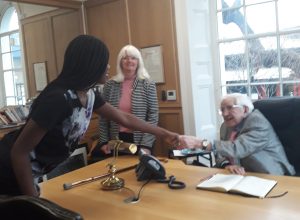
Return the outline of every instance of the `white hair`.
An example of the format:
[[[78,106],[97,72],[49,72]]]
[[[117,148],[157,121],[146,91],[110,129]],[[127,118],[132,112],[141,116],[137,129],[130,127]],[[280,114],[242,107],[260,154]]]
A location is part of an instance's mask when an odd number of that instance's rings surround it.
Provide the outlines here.
[[[144,62],[142,56],[140,52],[137,48],[132,45],[125,45],[120,51],[117,58],[116,74],[111,78],[114,80],[118,82],[123,82],[124,80],[124,75],[122,71],[121,64],[121,60],[126,56],[131,56],[137,59],[138,60],[138,64],[136,72],[138,80],[139,79],[149,79],[150,77],[147,70],[145,69]]]
[[[224,102],[222,101],[228,98],[233,98],[235,100],[235,104],[237,105],[244,106],[248,108],[248,113],[246,114],[250,114],[253,111],[254,107],[254,106],[251,100],[247,95],[239,93],[230,93],[232,94],[228,94],[222,97],[221,102]]]

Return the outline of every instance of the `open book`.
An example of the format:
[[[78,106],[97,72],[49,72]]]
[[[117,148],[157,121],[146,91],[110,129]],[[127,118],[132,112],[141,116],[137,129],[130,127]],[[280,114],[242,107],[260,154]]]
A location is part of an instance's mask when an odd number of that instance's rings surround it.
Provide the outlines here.
[[[246,176],[231,174],[216,174],[200,182],[197,186],[198,189],[203,189],[222,192],[226,192],[242,194],[261,198],[265,198],[266,196],[272,189],[277,183],[275,180],[270,180],[257,177],[253,176]]]

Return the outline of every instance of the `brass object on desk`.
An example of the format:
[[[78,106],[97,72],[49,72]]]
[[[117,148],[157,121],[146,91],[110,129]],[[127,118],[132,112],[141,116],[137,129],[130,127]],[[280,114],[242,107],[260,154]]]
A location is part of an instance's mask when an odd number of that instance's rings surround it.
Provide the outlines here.
[[[135,144],[127,143],[126,143],[121,140],[111,140],[113,141],[109,141],[108,145],[112,148],[113,148],[113,160],[107,165],[109,168],[108,174],[109,173],[110,174],[109,177],[101,182],[101,186],[103,190],[114,190],[119,189],[123,187],[125,183],[124,179],[120,178],[119,178],[115,175],[117,171],[116,164],[117,159],[119,150],[124,150],[128,151],[133,154],[136,153],[137,149],[137,147]]]

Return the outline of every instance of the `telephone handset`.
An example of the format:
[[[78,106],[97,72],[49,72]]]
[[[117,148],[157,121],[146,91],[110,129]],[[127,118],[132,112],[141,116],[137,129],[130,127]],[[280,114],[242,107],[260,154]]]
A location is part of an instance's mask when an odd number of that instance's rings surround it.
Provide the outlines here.
[[[137,179],[138,181],[142,181],[152,179],[164,179],[166,178],[165,174],[166,176],[165,170],[163,166],[159,160],[153,156],[148,154],[143,153],[141,149],[140,156],[140,163],[137,165],[136,170]]]

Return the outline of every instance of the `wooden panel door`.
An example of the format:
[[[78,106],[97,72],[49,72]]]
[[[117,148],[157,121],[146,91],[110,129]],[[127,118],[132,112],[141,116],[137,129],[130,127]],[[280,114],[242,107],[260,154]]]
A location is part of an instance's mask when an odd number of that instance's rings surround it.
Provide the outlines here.
[[[111,67],[110,72],[113,75],[116,71],[116,64],[117,56],[121,48],[130,42],[129,34],[128,29],[126,6],[124,0],[118,0],[116,1],[112,1],[108,3],[99,4],[95,6],[91,7],[87,7],[87,13],[88,33],[97,37],[104,41],[108,47],[110,54],[110,58],[109,63]]]

